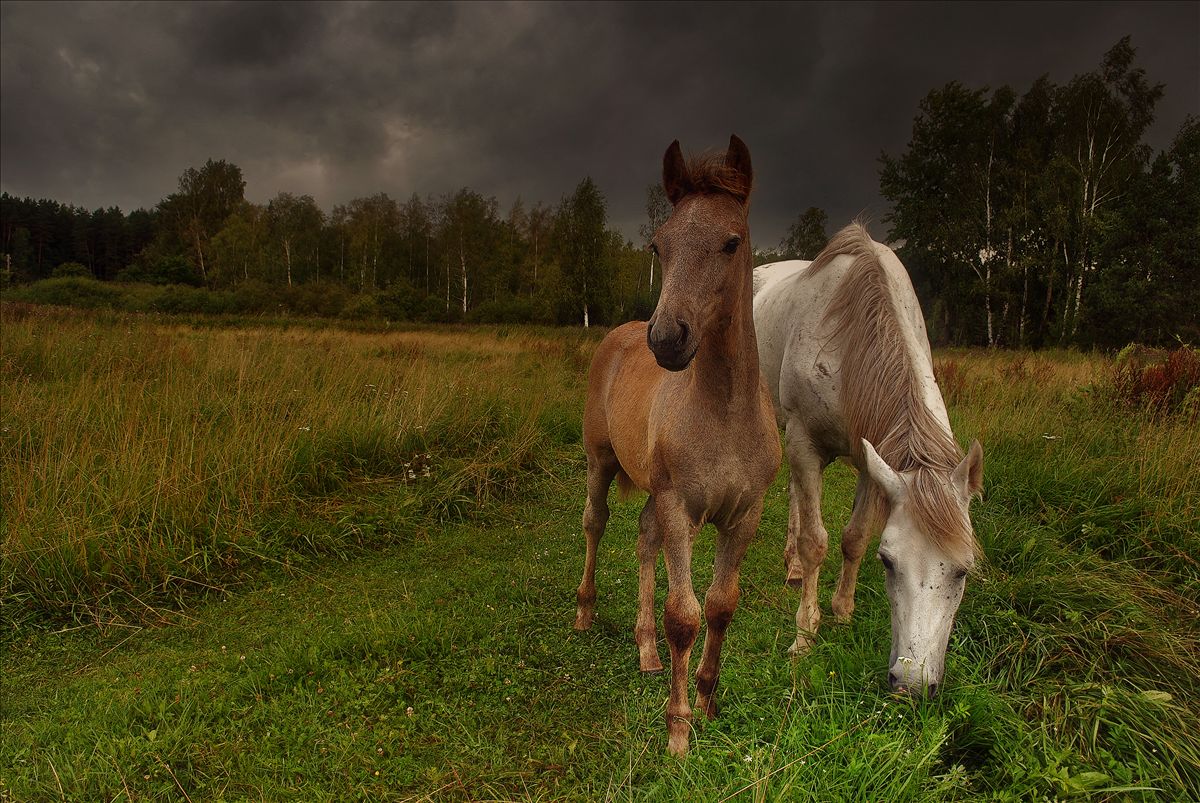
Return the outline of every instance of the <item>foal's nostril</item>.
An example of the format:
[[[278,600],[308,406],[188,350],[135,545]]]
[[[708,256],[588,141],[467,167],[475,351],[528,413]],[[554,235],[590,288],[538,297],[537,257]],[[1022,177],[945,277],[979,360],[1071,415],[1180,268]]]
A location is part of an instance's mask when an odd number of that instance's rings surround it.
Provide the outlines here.
[[[678,338],[678,343],[681,349],[687,342],[689,332],[689,328],[686,322],[679,320],[678,324],[680,331]]]

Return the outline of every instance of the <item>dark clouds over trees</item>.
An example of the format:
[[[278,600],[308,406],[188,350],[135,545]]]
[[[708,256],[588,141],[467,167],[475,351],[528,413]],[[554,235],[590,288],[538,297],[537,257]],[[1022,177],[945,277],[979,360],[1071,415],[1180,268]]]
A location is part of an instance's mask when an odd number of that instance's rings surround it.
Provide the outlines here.
[[[1151,78],[1168,86],[1147,141],[1164,149],[1200,95],[1194,4],[883,4],[803,5],[535,4],[33,4],[5,3],[0,10],[1,187],[12,194],[50,197],[85,206],[150,207],[172,189],[181,166],[221,157],[242,167],[250,199],[263,203],[278,191],[311,196],[325,208],[382,190],[400,198],[469,185],[507,205],[517,197],[555,199],[588,174],[609,200],[610,219],[630,238],[637,234],[645,185],[654,178],[662,149],[674,138],[695,149],[721,145],[733,131],[750,143],[759,177],[753,219],[762,242],[777,242],[801,208],[826,208],[833,226],[865,210],[878,221],[887,210],[878,192],[876,156],[904,147],[918,99],[952,78],[968,86],[1028,85],[1045,71],[1059,84],[1093,67],[1111,44],[1130,32]]]

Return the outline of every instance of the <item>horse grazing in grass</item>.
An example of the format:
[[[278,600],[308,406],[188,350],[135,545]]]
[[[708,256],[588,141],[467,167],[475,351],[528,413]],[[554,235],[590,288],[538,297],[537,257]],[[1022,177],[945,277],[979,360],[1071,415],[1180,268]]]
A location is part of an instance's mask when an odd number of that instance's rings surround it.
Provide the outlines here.
[[[837,457],[847,457],[858,471],[855,503],[840,543],[844,562],[832,605],[835,616],[844,622],[852,615],[857,574],[868,543],[883,526],[878,556],[884,565],[891,610],[892,639],[889,680],[893,690],[934,694],[943,677],[945,653],[952,624],[964,591],[966,576],[979,553],[968,514],[969,500],[982,489],[982,449],[976,440],[964,456],[952,433],[943,399],[936,383],[922,314],[906,270],[890,249],[873,241],[857,222],[837,233],[812,264],[793,260],[756,269],[754,311],[761,365],[773,397],[791,471],[789,524],[785,559],[789,584],[803,586],[792,653],[806,652],[821,620],[816,585],[829,540],[819,510],[823,469]]]
[[[700,610],[691,579],[692,544],[706,521],[717,526],[714,578],[705,598],[706,639],[697,673],[696,706],[713,718],[722,643],[738,601],[740,563],[759,523],[764,495],[780,465],[781,451],[768,392],[761,377],[752,314],[752,266],[747,217],[752,178],[750,155],[744,143],[734,135],[724,156],[685,160],[676,140],[665,153],[663,183],[674,210],[652,240],[664,268],[661,297],[649,323],[633,322],[614,329],[597,348],[590,368],[582,434],[587,458],[587,499],[583,519],[586,544],[584,575],[578,590],[576,629],[589,629],[594,616],[596,552],[609,515],[607,495],[614,476],[623,492],[640,489],[650,494],[639,519],[639,611],[635,632],[642,672],[661,671],[654,617],[655,565],[660,548],[664,551],[669,588],[663,620],[671,657],[671,690],[666,714],[669,753],[687,753],[693,709],[689,703],[689,655],[699,632]]]

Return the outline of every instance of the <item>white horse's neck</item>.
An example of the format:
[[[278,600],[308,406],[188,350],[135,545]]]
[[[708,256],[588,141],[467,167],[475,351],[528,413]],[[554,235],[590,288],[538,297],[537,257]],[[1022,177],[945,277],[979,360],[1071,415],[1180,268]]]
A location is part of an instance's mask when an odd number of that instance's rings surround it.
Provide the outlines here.
[[[921,398],[930,413],[944,429],[947,436],[953,438],[947,410],[935,377],[933,362],[923,315],[908,273],[891,250],[877,245],[876,250],[888,281],[889,293],[896,313],[901,322],[906,356],[919,384]]]

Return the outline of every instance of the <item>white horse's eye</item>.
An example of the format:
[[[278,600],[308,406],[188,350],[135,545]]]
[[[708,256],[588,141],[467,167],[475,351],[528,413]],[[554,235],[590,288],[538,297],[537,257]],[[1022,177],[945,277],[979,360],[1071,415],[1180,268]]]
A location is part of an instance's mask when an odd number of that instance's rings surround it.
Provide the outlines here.
[[[894,567],[893,563],[889,557],[882,553],[879,553],[878,556],[880,560],[888,573],[894,571]]]
[[[954,580],[964,580],[968,573],[966,569],[961,569],[954,574]]]

